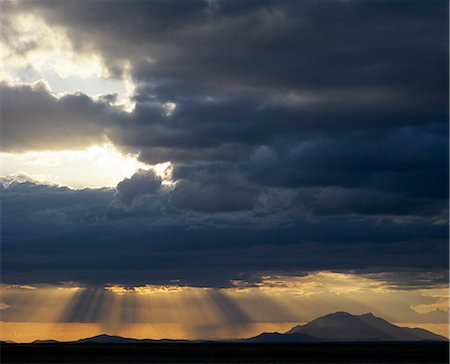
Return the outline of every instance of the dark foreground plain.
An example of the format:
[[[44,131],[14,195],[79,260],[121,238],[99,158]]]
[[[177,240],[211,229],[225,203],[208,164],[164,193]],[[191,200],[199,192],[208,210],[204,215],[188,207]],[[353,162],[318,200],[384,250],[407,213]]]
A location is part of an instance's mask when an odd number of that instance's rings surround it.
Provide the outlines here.
[[[165,344],[12,344],[1,344],[1,363],[398,363],[449,363],[449,343],[338,343],[278,344],[222,343],[182,343],[170,344]]]

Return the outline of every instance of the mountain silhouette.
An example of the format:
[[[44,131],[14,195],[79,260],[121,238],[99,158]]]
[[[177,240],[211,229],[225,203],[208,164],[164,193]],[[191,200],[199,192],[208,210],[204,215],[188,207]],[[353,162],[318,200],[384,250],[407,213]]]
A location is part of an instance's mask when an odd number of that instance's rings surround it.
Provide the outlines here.
[[[242,340],[246,342],[263,343],[301,343],[316,342],[320,342],[324,341],[323,339],[306,334],[301,333],[297,333],[285,334],[274,332],[276,333],[262,333],[257,336],[247,339]]]
[[[296,334],[300,333],[309,335],[329,341],[403,341],[448,340],[444,337],[426,330],[417,328],[407,328],[396,326],[381,318],[377,317],[370,313],[359,315],[352,315],[346,312],[336,312],[318,318],[304,325],[295,326],[284,335]]]
[[[118,336],[114,336],[105,334],[101,334],[96,336],[82,339],[76,341],[75,343],[132,343],[145,342],[150,340],[144,339],[143,340],[131,338],[126,338]]]
[[[126,338],[118,336],[114,336],[105,334],[101,334],[96,336],[82,339],[76,341],[73,343],[81,343],[79,344],[88,343],[95,343],[99,344],[106,343],[110,344],[121,343],[155,343],[168,342],[166,343],[173,342],[185,342],[188,340],[179,340],[163,339],[159,340],[151,339],[142,339]]]
[[[370,313],[359,315],[353,315],[346,312],[336,312],[318,318],[304,325],[299,325],[294,327],[285,333],[263,333],[253,337],[245,339],[226,340],[232,342],[263,343],[301,343],[324,342],[344,342],[369,341],[449,341],[444,337],[423,329],[415,328],[407,328],[396,326],[381,318],[377,317]],[[103,334],[92,337],[86,338],[71,342],[75,344],[113,344],[152,343],[165,343],[188,342],[196,343],[207,342],[201,340],[196,341],[163,339],[159,340],[149,339],[138,339]],[[54,340],[36,340],[32,343],[40,344],[51,343],[59,343]]]

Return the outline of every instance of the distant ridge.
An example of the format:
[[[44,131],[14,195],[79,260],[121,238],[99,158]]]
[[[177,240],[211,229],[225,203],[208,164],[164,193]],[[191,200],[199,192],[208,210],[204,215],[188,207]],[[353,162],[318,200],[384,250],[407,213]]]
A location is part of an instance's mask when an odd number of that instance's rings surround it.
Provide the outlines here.
[[[81,339],[74,341],[63,341],[65,342],[54,340],[36,340],[31,343],[36,344],[136,344],[143,343],[141,344],[152,343],[159,343],[192,342],[188,340],[159,339],[143,339],[127,338],[119,336],[109,335],[105,334],[101,334],[95,336]]]
[[[95,343],[99,344],[103,343],[107,344],[122,343],[155,343],[168,342],[166,343],[173,342],[185,342],[188,340],[179,340],[163,339],[159,340],[151,339],[142,339],[126,338],[118,336],[114,336],[105,334],[101,334],[93,337],[81,339],[73,342],[77,344],[90,343]]]
[[[12,340],[0,340],[0,344],[14,344],[16,343]]]
[[[381,318],[377,317],[370,313],[359,315],[355,315],[345,312],[336,312],[315,319],[304,325],[299,325],[294,327],[285,333],[262,333],[254,337],[244,339],[228,340],[219,340],[222,342],[263,343],[301,343],[324,342],[354,342],[375,341],[379,342],[406,341],[449,341],[444,337],[423,329],[415,328],[407,328],[396,326]],[[102,334],[93,337],[85,338],[79,340],[65,343],[78,344],[129,344],[170,343],[177,343],[188,342],[192,343],[209,342],[218,342],[211,339],[207,341],[201,340],[196,341],[163,339],[158,340],[150,339],[138,339]],[[39,344],[60,343],[55,340],[36,340],[32,343]]]
[[[256,336],[248,339],[242,340],[246,342],[261,343],[298,343],[319,342],[323,342],[324,340],[320,338],[312,336],[307,334],[299,333],[284,334],[275,332],[276,333],[263,333]]]
[[[81,343],[79,344],[86,343],[136,343],[150,341],[147,339],[142,339],[126,338],[118,336],[114,336],[105,334],[101,334],[96,336],[82,339],[75,341],[75,343]]]
[[[352,315],[346,312],[336,312],[318,318],[304,325],[296,326],[287,332],[286,335],[297,333],[307,334],[316,337],[329,341],[429,341],[447,341],[448,339],[444,337],[423,329],[415,328],[407,328],[396,326],[381,318],[377,317],[370,313],[359,315]]]
[[[31,343],[36,344],[51,344],[60,343],[59,341],[55,340],[35,340]]]

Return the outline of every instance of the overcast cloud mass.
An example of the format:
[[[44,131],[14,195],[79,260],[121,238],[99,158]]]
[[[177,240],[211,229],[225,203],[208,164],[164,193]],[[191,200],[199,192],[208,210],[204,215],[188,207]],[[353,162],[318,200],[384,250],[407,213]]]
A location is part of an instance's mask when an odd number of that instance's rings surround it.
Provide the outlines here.
[[[299,275],[318,270],[385,274],[394,284],[404,288],[432,286],[447,281],[448,260],[448,3],[444,1],[186,1],[39,1],[2,3],[2,41],[12,50],[10,56],[30,63],[43,45],[18,33],[12,18],[30,12],[67,37],[75,54],[99,56],[110,79],[127,80],[135,86],[131,100],[136,106],[129,113],[115,104],[118,95],[106,94],[96,97],[77,92],[56,97],[44,82],[37,84],[1,82],[3,152],[77,149],[109,141],[124,153],[139,153],[140,161],[150,164],[172,162],[166,177],[141,169],[114,188],[75,190],[28,181],[5,183],[2,189],[2,281],[17,284],[73,282],[96,285],[115,284],[133,285],[177,282],[194,286],[229,287],[235,279],[256,283],[265,275]]]

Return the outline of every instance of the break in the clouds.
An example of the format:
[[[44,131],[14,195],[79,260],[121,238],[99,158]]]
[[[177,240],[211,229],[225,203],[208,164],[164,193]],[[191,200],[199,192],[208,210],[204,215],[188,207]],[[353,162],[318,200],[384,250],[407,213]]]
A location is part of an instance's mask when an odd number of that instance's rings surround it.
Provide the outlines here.
[[[148,167],[121,181],[117,187],[79,190],[30,182],[7,182],[2,190],[3,208],[2,254],[3,280],[13,283],[54,283],[72,280],[88,284],[161,284],[177,280],[189,285],[223,287],[240,278],[253,284],[266,274],[300,275],[317,270],[351,271],[360,274],[386,274],[404,288],[445,283],[448,251],[448,4],[444,1],[214,1],[63,1],[3,2],[2,7],[2,42],[7,45],[4,69],[13,73],[2,82],[2,151],[11,153],[84,149],[107,142],[125,154],[135,154]],[[63,39],[67,54],[61,70],[42,56],[54,51],[49,42],[49,31],[56,33],[55,44]],[[102,78],[121,83],[130,90],[127,101],[124,96],[97,86]],[[150,166],[170,161],[171,173],[163,177]],[[26,16],[36,18],[45,28],[23,27]],[[86,76],[78,69],[88,68],[90,58],[99,70]],[[78,75],[79,93],[71,92],[74,81],[63,74]],[[52,66],[59,78],[45,76]],[[30,81],[30,72],[44,79]],[[99,79],[89,87],[96,73]]]

